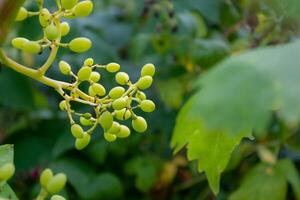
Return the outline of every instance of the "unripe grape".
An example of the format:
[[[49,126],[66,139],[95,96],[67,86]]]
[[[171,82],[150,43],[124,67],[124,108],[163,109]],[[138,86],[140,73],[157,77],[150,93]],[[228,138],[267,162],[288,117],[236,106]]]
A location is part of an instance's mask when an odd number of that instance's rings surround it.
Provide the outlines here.
[[[151,76],[147,75],[142,77],[141,77],[136,84],[139,89],[143,90],[148,88],[152,85],[153,79]]]
[[[114,113],[116,114],[114,115],[116,119],[120,120],[124,121],[122,120],[126,120],[130,118],[131,117],[131,113],[128,109],[124,108],[120,110],[116,110]]]
[[[93,82],[98,82],[100,80],[101,76],[98,72],[92,72],[90,76],[89,80]]]
[[[112,73],[116,72],[120,70],[120,65],[117,63],[110,63],[106,65],[106,69],[107,71]]]
[[[68,23],[66,22],[62,22],[60,25],[61,32],[61,36],[65,36],[69,33],[70,29],[70,27]]]
[[[85,132],[83,138],[77,138],[75,142],[75,147],[77,150],[81,150],[85,148],[89,143],[91,138],[89,134]]]
[[[70,41],[72,42],[69,43],[69,47],[73,52],[80,53],[84,52],[90,49],[92,45],[92,43],[90,39],[83,37],[78,37],[80,38],[76,38]]]
[[[106,141],[110,142],[114,142],[117,138],[117,136],[108,132],[104,132],[104,137]]]
[[[90,74],[91,76],[92,69],[89,67],[85,66],[83,67],[78,71],[77,75],[79,80],[82,81],[89,80]]]
[[[12,177],[15,171],[15,168],[13,164],[12,163],[8,163],[3,165],[0,167],[0,182],[2,181],[6,181]]]
[[[93,9],[93,5],[92,1],[86,0],[87,1],[82,1],[80,2],[76,5],[75,6],[73,10],[74,15],[77,17],[85,17],[89,15],[91,14],[89,13],[91,13]]]
[[[87,119],[90,119],[92,116],[92,114],[88,113],[84,113],[82,116]]]
[[[106,90],[101,84],[97,83],[93,83],[91,86],[93,91],[99,96],[104,96],[106,94]]]
[[[93,58],[88,58],[84,61],[84,65],[87,66],[91,66],[95,63],[94,62]]]
[[[59,195],[53,195],[50,200],[66,200],[63,196]]]
[[[141,100],[145,100],[146,98],[146,94],[144,92],[138,91],[135,96],[137,98]]]
[[[118,72],[115,77],[116,82],[121,85],[126,85],[128,83],[129,79],[129,75],[127,73],[123,72]]]
[[[82,128],[79,124],[73,124],[71,127],[71,131],[72,135],[76,138],[83,138],[84,134],[84,130]]]
[[[141,74],[142,78],[144,76],[154,76],[155,72],[155,66],[153,64],[149,63],[147,64],[146,64],[142,67]]]
[[[121,97],[125,92],[125,89],[122,87],[119,86],[112,88],[109,93],[109,95],[112,99],[116,99]]]
[[[127,99],[125,98],[120,98],[116,99],[112,104],[112,107],[116,110],[120,110],[126,107],[127,105]]]
[[[22,49],[24,44],[29,41],[28,39],[21,37],[16,37],[18,38],[14,38],[11,42],[12,46],[19,49]]]
[[[37,54],[41,52],[42,48],[40,44],[36,42],[30,41],[28,41],[24,43],[22,49],[23,51],[33,54]]]
[[[57,174],[50,179],[49,183],[48,183],[46,188],[47,190],[50,194],[54,194],[57,193],[63,189],[66,183],[67,179],[66,175],[62,173],[59,173]]]
[[[64,100],[59,103],[59,108],[64,111],[67,110],[67,104],[66,100]]]
[[[119,123],[114,121],[111,127],[111,128],[107,131],[112,134],[117,134],[120,130],[120,124]]]
[[[61,73],[65,75],[69,75],[71,71],[71,67],[68,63],[64,61],[60,61],[59,64],[59,68]]]
[[[143,100],[140,104],[140,108],[145,112],[153,112],[155,109],[155,105],[153,101],[149,100]]]
[[[41,186],[46,187],[47,187],[47,186],[49,182],[53,177],[53,173],[51,169],[48,168],[44,170],[43,171],[40,176],[40,182]]]
[[[57,28],[54,24],[52,24],[48,25],[45,29],[45,34],[47,38],[47,39],[52,40],[56,40],[54,39],[58,38],[59,34],[59,32]]]
[[[142,117],[138,116],[138,117],[132,120],[132,126],[134,130],[140,133],[145,132],[147,129],[147,124],[146,120]]]
[[[90,120],[85,118],[86,117],[81,116],[80,119],[80,123],[84,126],[92,126],[93,124],[94,123]]]
[[[93,97],[95,97],[97,95],[93,90],[91,85],[88,89],[88,94]]]
[[[117,137],[122,138],[127,138],[130,134],[130,130],[127,126],[123,125],[120,125],[120,130],[116,135]]]
[[[62,9],[63,8],[67,10],[71,9],[77,4],[78,0],[61,0]]]
[[[23,7],[21,7],[18,12],[17,17],[16,16],[15,21],[21,21],[25,20],[28,16],[28,11]]]
[[[47,8],[43,8],[41,12],[40,13],[39,17],[39,21],[42,27],[45,27],[49,25],[50,23],[51,14]]]
[[[113,118],[112,114],[108,111],[105,111],[105,113],[104,111],[98,119],[98,122],[102,127],[105,131],[109,130],[111,127],[113,123]]]

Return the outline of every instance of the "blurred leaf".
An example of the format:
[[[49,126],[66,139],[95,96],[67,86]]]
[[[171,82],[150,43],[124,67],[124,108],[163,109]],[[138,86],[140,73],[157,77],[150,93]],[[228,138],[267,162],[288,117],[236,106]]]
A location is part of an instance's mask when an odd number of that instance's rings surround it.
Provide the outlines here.
[[[108,150],[107,142],[102,140],[103,141],[97,141],[97,142],[90,145],[87,148],[84,152],[91,160],[98,164],[103,164],[105,161],[107,156]]]
[[[13,150],[14,146],[12,145],[1,145],[0,148],[0,166],[1,166],[8,163],[13,163],[14,159],[14,148]]]
[[[278,14],[283,16],[287,18],[294,19],[298,20],[300,23],[300,4],[299,0],[284,0],[286,1],[278,0],[264,0],[264,2],[268,3],[269,6],[275,10]]]
[[[12,189],[11,189],[9,185],[5,183],[6,184],[2,185],[0,183],[0,199],[3,200],[18,200],[17,196],[16,195]],[[5,198],[6,199],[1,199],[1,198]]]

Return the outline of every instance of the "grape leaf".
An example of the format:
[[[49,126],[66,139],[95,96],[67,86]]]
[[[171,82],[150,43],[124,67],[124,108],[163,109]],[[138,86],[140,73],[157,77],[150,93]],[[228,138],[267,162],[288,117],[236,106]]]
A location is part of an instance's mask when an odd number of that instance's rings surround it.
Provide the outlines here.
[[[5,200],[18,200],[18,199],[13,190],[11,189],[9,185],[5,183],[5,184],[1,186],[0,184],[0,200],[2,200],[3,197],[4,199]]]
[[[280,118],[289,126],[295,126],[300,118],[300,77],[300,66],[298,53],[300,49],[300,41],[295,41],[289,44],[270,47],[260,48],[238,56],[233,56],[219,64],[198,80],[197,86],[201,87],[186,104],[181,111],[178,116],[171,143],[176,153],[187,144],[189,159],[199,159],[199,169],[207,174],[209,183],[214,193],[218,193],[219,189],[218,183],[220,178],[220,175],[224,170],[228,162],[231,153],[242,138],[251,136],[253,131],[258,137],[265,133],[265,129],[271,116],[272,111],[277,111]]]

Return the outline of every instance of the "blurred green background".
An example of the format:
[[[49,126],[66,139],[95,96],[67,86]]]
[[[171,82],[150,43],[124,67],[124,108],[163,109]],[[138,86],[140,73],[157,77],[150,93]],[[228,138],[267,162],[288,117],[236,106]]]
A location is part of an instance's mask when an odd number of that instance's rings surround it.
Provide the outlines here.
[[[2,68],[0,75],[0,144],[15,143],[15,162],[17,171],[11,185],[21,199],[31,199],[39,192],[38,175],[43,168],[50,167],[57,171],[66,173],[68,177],[68,184],[62,195],[71,200],[102,200],[117,199],[140,200],[154,199],[193,200],[228,199],[228,196],[240,186],[240,182],[249,167],[258,161],[258,156],[253,153],[253,141],[247,141],[240,146],[223,176],[220,195],[216,198],[209,189],[205,174],[198,174],[196,162],[187,162],[184,151],[173,157],[170,145],[170,140],[175,123],[176,116],[181,107],[193,92],[194,81],[222,59],[256,47],[284,43],[298,36],[298,23],[299,7],[293,6],[286,8],[281,5],[281,1],[216,0],[94,0],[95,10],[89,18],[70,20],[71,32],[63,41],[67,41],[78,36],[89,37],[93,42],[93,48],[85,54],[74,54],[67,50],[61,50],[55,64],[48,75],[53,78],[68,81],[58,70],[57,64],[62,59],[71,63],[74,69],[79,69],[84,59],[92,56],[97,63],[104,64],[111,62],[120,62],[123,71],[127,72],[134,80],[138,79],[140,70],[143,64],[150,62],[157,66],[154,86],[147,92],[147,96],[155,101],[157,108],[155,112],[144,116],[148,120],[149,128],[146,134],[134,134],[126,140],[120,140],[114,143],[107,143],[102,136],[102,130],[98,129],[93,136],[92,143],[83,151],[74,150],[74,139],[70,136],[68,117],[57,108],[61,98],[54,90],[29,79],[6,68]],[[35,40],[41,36],[41,29],[36,18],[31,18],[23,22],[14,24],[10,37],[19,36]],[[42,63],[47,57],[46,53],[35,57],[15,51],[7,41],[7,51],[21,62],[34,67]],[[297,163],[300,159],[298,139],[294,138],[289,147],[282,152],[289,155]],[[103,84],[110,88],[114,86],[113,75],[102,76]],[[25,6],[30,10],[36,10],[34,1],[27,0]],[[54,1],[45,0],[49,8],[55,8]],[[289,194],[287,198],[293,199],[293,195]],[[290,10],[284,13],[279,9]]]

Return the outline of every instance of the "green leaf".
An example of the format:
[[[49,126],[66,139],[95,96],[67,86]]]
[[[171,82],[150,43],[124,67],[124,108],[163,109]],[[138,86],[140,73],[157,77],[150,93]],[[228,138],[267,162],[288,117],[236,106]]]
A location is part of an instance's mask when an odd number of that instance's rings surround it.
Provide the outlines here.
[[[1,166],[8,163],[13,163],[14,159],[14,148],[13,150],[14,146],[12,145],[1,145],[0,148],[0,166]]]
[[[5,184],[1,186],[0,184],[0,198],[2,200],[1,198],[5,198],[4,200],[18,200],[17,196],[16,195],[12,189],[11,189],[9,185],[5,183]]]

